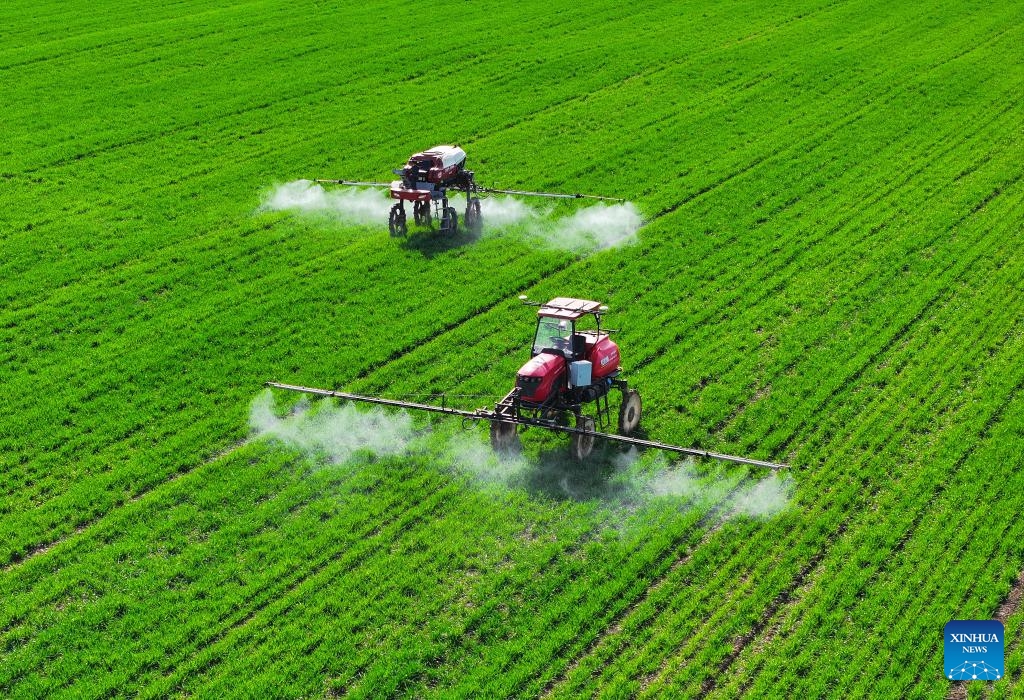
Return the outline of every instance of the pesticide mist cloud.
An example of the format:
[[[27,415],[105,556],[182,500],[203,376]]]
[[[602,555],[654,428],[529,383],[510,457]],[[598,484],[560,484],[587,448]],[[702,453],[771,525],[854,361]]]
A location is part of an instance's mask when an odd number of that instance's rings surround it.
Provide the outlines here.
[[[481,209],[485,229],[513,229],[549,248],[579,252],[598,250],[626,245],[635,241],[637,233],[644,223],[641,214],[633,203],[609,204],[601,203],[584,207],[567,216],[557,217],[551,208],[542,208],[525,203],[517,198],[482,198]]]
[[[266,195],[260,209],[262,211],[293,211],[301,213],[325,215],[346,223],[386,225],[391,202],[385,190],[374,188],[342,188],[327,190],[320,185],[308,180],[299,180],[277,186]]]
[[[734,518],[742,516],[756,518],[768,518],[783,512],[789,504],[794,486],[793,480],[789,475],[781,476],[775,472],[749,483],[741,483],[742,472],[735,471],[731,477],[721,477],[711,481],[698,475],[691,460],[685,460],[679,464],[660,468],[641,478],[643,490],[655,499],[684,499],[701,507],[720,503],[724,518]]]
[[[572,460],[566,449],[537,453],[495,454],[486,437],[477,431],[454,433],[416,433],[411,415],[404,411],[367,410],[349,402],[341,405],[319,400],[313,408],[303,399],[288,417],[278,417],[272,392],[265,389],[251,403],[249,422],[255,436],[272,438],[312,458],[342,464],[361,452],[382,456],[419,453],[425,449],[438,462],[469,478],[469,482],[487,490],[524,491],[543,496],[576,501],[600,502],[602,507],[626,515],[644,513],[646,508],[683,512],[696,508],[715,508],[723,520],[745,517],[767,519],[782,513],[789,505],[795,486],[792,476],[775,472],[753,480],[747,470],[730,466],[698,465],[691,459],[671,461],[662,453],[631,450],[596,453],[584,467]]]
[[[542,229],[538,231],[539,236],[553,247],[570,250],[594,249],[598,250],[620,246],[635,241],[637,232],[643,224],[643,219],[635,205],[629,202],[615,205],[597,204],[576,211],[573,215],[555,221],[554,226],[547,230]]]
[[[761,518],[767,518],[781,513],[788,505],[794,486],[792,476],[781,476],[776,472],[744,488],[733,497],[732,502],[735,514]]]
[[[481,212],[485,227],[504,228],[532,220],[539,220],[547,215],[545,211],[529,205],[520,200],[509,197],[492,197],[481,200]]]
[[[404,453],[414,437],[412,418],[405,412],[386,412],[380,409],[361,410],[351,403],[340,405],[320,401],[315,409],[311,409],[308,402],[302,401],[291,415],[281,418],[276,415],[274,396],[269,389],[260,393],[250,406],[249,425],[257,436],[265,436],[279,441],[309,456],[325,458],[332,463],[343,463],[359,451],[368,451],[377,455],[392,455]]]
[[[783,512],[789,504],[794,486],[792,478],[775,473],[750,481],[746,470],[729,467],[698,470],[694,460],[671,461],[662,453],[640,453],[634,448],[606,455],[604,465],[601,457],[592,457],[591,463],[581,467],[566,454],[552,453],[530,456],[524,453],[497,455],[480,435],[471,432],[454,436],[446,442],[442,457],[459,471],[481,486],[503,489],[522,489],[577,501],[597,500],[613,510],[635,511],[647,507],[676,509],[682,512],[694,508],[717,507],[722,519],[749,518],[769,518]]]
[[[514,235],[521,235],[546,247],[577,252],[599,250],[628,244],[636,240],[636,234],[644,223],[640,212],[633,203],[609,204],[601,203],[581,208],[566,216],[557,216],[551,207],[542,208],[513,197],[485,197],[480,200],[484,231],[504,230]],[[386,225],[389,211],[394,202],[382,188],[327,188],[308,180],[298,180],[277,186],[266,194],[258,211],[292,211],[300,214],[324,216],[340,222],[369,225]],[[462,220],[465,210],[465,197],[453,196],[450,201]]]

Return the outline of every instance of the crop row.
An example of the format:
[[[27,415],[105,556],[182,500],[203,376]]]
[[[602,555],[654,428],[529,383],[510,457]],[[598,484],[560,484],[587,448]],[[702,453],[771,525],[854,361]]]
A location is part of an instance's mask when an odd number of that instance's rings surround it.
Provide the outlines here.
[[[33,154],[51,184],[15,179],[13,219],[28,224],[32,197],[48,192],[77,222],[65,244],[55,209],[35,233],[9,228],[16,251],[3,319],[12,397],[26,409],[3,425],[3,536],[8,561],[56,539],[61,543],[0,573],[0,688],[20,693],[319,692],[505,695],[741,691],[864,692],[856,668],[888,676],[888,689],[905,692],[931,662],[931,627],[958,604],[980,612],[990,609],[1022,560],[1010,544],[964,556],[961,535],[942,526],[960,490],[984,500],[975,476],[1014,429],[1016,321],[992,309],[1015,300],[1014,212],[1021,205],[1016,78],[992,62],[1016,43],[1008,7],[980,17],[903,6],[882,17],[869,3],[781,8],[770,31],[749,32],[748,7],[685,56],[665,38],[688,25],[660,23],[632,62],[587,72],[589,82],[553,80],[569,63],[590,64],[616,44],[593,42],[611,22],[634,27],[621,7],[580,28],[578,47],[544,69],[469,74],[455,67],[471,53],[491,70],[508,33],[482,35],[470,19],[464,27],[482,40],[420,63],[424,73],[400,84],[391,133],[372,133],[395,98],[362,63],[290,83],[279,102],[226,89],[184,121],[144,104],[137,124],[85,129],[92,137]],[[611,301],[631,374],[645,393],[648,432],[660,438],[793,459],[798,468],[794,508],[775,521],[722,520],[724,506],[675,501],[636,510],[623,531],[614,502],[564,496],[558,485],[582,477],[564,466],[497,496],[458,474],[442,430],[425,454],[309,469],[276,452],[251,445],[211,461],[217,449],[243,438],[245,407],[262,380],[272,377],[400,394],[438,390],[495,395],[522,361],[529,321],[509,298],[522,289],[535,298],[568,293]],[[284,128],[300,107],[330,114],[331,80],[344,75],[370,105],[340,96],[355,117],[325,138],[341,147],[334,168],[385,168],[425,137],[412,116],[428,98],[458,84],[487,96],[507,87],[523,98],[494,120],[499,101],[456,98],[475,152],[518,185],[544,164],[543,182],[611,186],[659,213],[637,246],[588,258],[531,249],[513,229],[456,248],[420,243],[383,247],[380,230],[298,223],[289,215],[250,216],[260,170],[304,172],[327,165],[316,127]],[[885,672],[847,647],[881,639],[881,627],[829,619],[837,599],[869,621],[905,579],[932,593],[883,617],[913,639]],[[944,542],[987,587],[976,597],[930,573],[928,542]],[[144,177],[109,179],[100,202],[93,197],[105,167],[149,163],[157,150],[167,159]],[[88,238],[131,199],[149,200],[122,229]],[[553,439],[530,435],[529,454],[545,465]],[[246,34],[229,29],[198,40],[218,57],[217,40]],[[1004,522],[1018,505],[992,497],[993,511]],[[537,47],[553,52],[562,40],[557,27]],[[120,241],[140,220],[154,231]],[[678,104],[648,100],[654,93],[683,95]],[[819,621],[847,646],[818,637]],[[302,18],[281,28],[299,32],[316,21]],[[124,62],[149,71],[143,54]]]
[[[68,384],[71,377],[77,376],[77,366],[72,364],[63,374],[63,376],[57,376],[55,384],[63,386]],[[191,260],[197,255],[187,250],[178,250],[172,258],[172,262],[175,260]],[[45,385],[41,386],[39,380],[31,379],[30,385],[33,391],[45,391]],[[164,286],[170,286],[172,291],[178,285],[170,280],[162,280]],[[124,340],[124,345],[137,345],[138,341],[129,337]],[[338,364],[342,366],[347,363],[347,358],[342,354],[338,359]],[[187,296],[179,300],[179,304],[184,305],[189,304],[190,300]],[[49,471],[52,467],[52,462],[43,465],[43,471]],[[164,263],[160,262],[156,262],[153,269],[162,269]],[[190,266],[182,270],[183,274],[187,269],[187,274],[191,274],[195,271]],[[329,323],[332,319],[333,313],[325,316],[324,322]],[[372,341],[372,338],[364,337],[360,339],[369,345]],[[96,282],[97,286],[104,286],[110,283],[101,280]],[[401,290],[408,296],[416,296],[416,292]],[[90,361],[89,357],[82,357],[82,363],[89,362],[93,365],[96,363]],[[205,285],[201,285],[197,284],[195,288],[204,290],[209,288]],[[223,267],[212,271],[218,274],[222,274]],[[51,437],[55,442],[61,439],[57,434]],[[99,415],[107,416],[109,411],[102,411]],[[68,427],[72,430],[76,430],[78,426],[73,425]],[[157,286],[155,291],[159,293],[163,287]],[[249,259],[245,265],[251,265],[254,261]],[[23,328],[19,328],[19,332],[25,332],[29,329]],[[30,531],[23,527],[19,529],[26,533]],[[203,250],[209,250],[205,247],[200,249],[199,253],[202,254]],[[261,283],[266,284],[269,280],[261,279]],[[117,385],[108,388],[116,391]],[[362,252],[352,251],[354,254],[361,255]],[[203,244],[208,245],[212,242],[207,240]],[[118,304],[118,307],[124,308],[125,304]],[[95,393],[95,391],[86,394],[87,397]],[[289,305],[295,302],[293,300],[288,300]],[[268,328],[265,332],[272,332],[272,329]],[[155,283],[149,283],[149,286],[155,286]],[[148,296],[144,291],[141,296]],[[132,407],[137,410],[140,407],[134,406]],[[64,396],[65,401],[70,397]],[[55,410],[60,411],[59,405]],[[299,366],[296,362],[293,366]],[[368,266],[372,269],[374,265]],[[66,441],[60,441],[66,444]],[[60,458],[56,454],[55,457]]]

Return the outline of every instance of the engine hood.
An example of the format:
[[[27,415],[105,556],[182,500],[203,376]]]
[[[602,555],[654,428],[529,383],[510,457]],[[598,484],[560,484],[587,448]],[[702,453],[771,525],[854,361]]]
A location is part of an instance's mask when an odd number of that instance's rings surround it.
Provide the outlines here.
[[[540,405],[550,399],[557,390],[556,387],[563,381],[567,365],[565,359],[561,356],[548,353],[540,353],[524,364],[517,374],[516,384],[521,390],[520,398],[526,402]]]
[[[564,358],[558,355],[547,353],[540,353],[532,358],[521,367],[517,374],[521,377],[545,377],[552,373],[556,373],[562,370],[565,366],[565,362]]]

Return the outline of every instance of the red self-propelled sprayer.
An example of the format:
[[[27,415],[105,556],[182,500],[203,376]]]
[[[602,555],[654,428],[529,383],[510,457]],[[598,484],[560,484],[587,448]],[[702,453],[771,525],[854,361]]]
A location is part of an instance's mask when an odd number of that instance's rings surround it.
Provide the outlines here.
[[[585,194],[538,192],[489,188],[478,185],[473,171],[466,168],[467,154],[460,146],[439,145],[424,151],[412,154],[404,166],[393,170],[400,179],[390,182],[364,182],[334,179],[314,179],[315,183],[344,186],[388,188],[391,199],[396,200],[389,213],[389,231],[392,237],[404,237],[408,231],[405,203],[412,204],[415,225],[433,228],[436,219],[441,234],[456,235],[459,230],[459,215],[448,198],[455,193],[463,193],[466,198],[463,226],[472,233],[479,233],[483,223],[480,196],[490,194],[499,194],[566,199],[590,199],[612,201],[623,201],[616,198]]]
[[[272,382],[266,384],[271,387],[322,396],[457,416],[470,420],[490,422],[490,442],[497,451],[515,450],[519,445],[519,433],[530,426],[569,435],[571,442],[571,454],[581,462],[590,456],[597,438],[631,445],[773,469],[783,469],[786,465],[642,439],[634,436],[641,420],[642,406],[640,394],[624,380],[619,348],[601,324],[602,315],[609,308],[595,301],[560,297],[543,304],[531,302],[521,295],[523,303],[538,307],[536,329],[529,359],[517,372],[515,386],[491,409],[463,410],[449,407]],[[620,392],[616,433],[602,432],[612,427],[613,417],[608,395]]]

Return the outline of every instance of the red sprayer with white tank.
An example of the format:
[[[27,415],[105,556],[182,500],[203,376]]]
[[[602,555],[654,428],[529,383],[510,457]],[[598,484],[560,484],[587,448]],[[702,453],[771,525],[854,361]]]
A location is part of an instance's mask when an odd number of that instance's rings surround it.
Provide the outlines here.
[[[608,307],[593,301],[558,296],[546,303],[534,303],[521,295],[520,300],[525,304],[538,307],[536,328],[529,358],[517,372],[514,387],[491,409],[462,410],[444,405],[426,404],[274,382],[266,383],[271,387],[315,395],[457,416],[470,420],[490,422],[490,442],[497,451],[518,450],[520,433],[527,428],[534,427],[569,435],[572,456],[581,462],[591,455],[597,439],[780,470],[786,465],[642,439],[634,435],[641,420],[642,404],[639,393],[624,380],[619,348],[601,324]],[[608,397],[619,393],[618,412],[614,414]],[[605,432],[615,424],[618,433]]]

